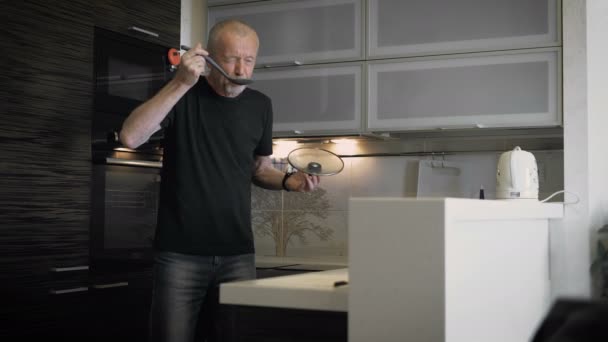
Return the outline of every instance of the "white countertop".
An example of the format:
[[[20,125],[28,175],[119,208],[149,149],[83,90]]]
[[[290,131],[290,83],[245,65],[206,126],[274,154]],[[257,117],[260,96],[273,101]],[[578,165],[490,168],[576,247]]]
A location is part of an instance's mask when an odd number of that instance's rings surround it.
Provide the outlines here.
[[[563,217],[564,209],[564,204],[556,202],[542,203],[537,200],[524,199],[502,200],[486,200],[459,198],[440,197],[418,198],[390,197],[361,197],[359,198],[351,198],[349,203],[367,203],[381,207],[391,204],[396,205],[420,205],[425,207],[434,206],[442,206],[449,211],[445,213],[455,219],[476,220],[497,220],[520,219],[554,219]]]
[[[301,274],[245,281],[220,284],[220,304],[226,304],[256,306],[282,308],[346,312],[348,300],[348,285],[335,287],[334,283],[341,281],[348,281],[348,268],[342,268],[328,271],[312,272]]]

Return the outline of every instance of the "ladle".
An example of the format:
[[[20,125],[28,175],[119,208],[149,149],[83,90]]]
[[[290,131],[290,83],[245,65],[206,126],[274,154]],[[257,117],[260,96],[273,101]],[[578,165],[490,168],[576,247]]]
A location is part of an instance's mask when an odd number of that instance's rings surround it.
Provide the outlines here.
[[[253,80],[251,79],[236,78],[232,77],[228,74],[209,56],[205,55],[201,55],[208,63],[216,69],[227,79],[231,82],[236,84],[239,85],[247,85],[253,83]],[[181,49],[187,51],[191,48],[185,45],[180,45]]]

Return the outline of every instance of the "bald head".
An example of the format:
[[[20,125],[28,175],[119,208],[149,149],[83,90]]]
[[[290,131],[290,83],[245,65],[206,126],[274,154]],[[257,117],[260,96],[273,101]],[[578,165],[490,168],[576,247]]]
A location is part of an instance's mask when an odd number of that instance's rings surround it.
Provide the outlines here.
[[[215,24],[212,28],[209,33],[208,43],[206,48],[209,53],[213,55],[213,54],[217,53],[223,43],[223,37],[227,34],[234,35],[240,38],[246,39],[250,39],[255,43],[256,51],[259,46],[259,39],[255,30],[247,24],[239,20],[233,19],[226,19],[228,20],[221,21]]]
[[[212,57],[224,71],[234,78],[250,79],[253,73],[255,66],[259,44],[259,40],[257,34],[253,28],[239,20],[231,19],[219,22],[213,26],[209,34],[207,50]],[[206,76],[212,88],[220,95],[230,97],[238,96],[246,87],[242,85],[235,84],[230,81],[214,68],[211,68],[208,75]]]

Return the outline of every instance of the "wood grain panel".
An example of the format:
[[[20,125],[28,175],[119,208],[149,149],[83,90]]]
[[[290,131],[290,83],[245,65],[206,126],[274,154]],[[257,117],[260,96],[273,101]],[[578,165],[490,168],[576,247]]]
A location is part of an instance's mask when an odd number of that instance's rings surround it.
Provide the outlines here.
[[[179,1],[157,0],[95,0],[94,21],[97,26],[120,33],[127,34],[148,41],[165,45],[169,47],[178,47],[180,40],[180,11],[181,7]],[[127,30],[131,26],[136,26],[143,29],[157,33],[160,37],[153,37]]]
[[[77,340],[88,340],[92,332],[88,330],[95,308],[88,303],[92,296],[91,291],[54,295],[50,291],[91,286],[92,281],[104,282],[112,277],[95,277],[86,270],[66,273],[51,272],[52,267],[80,266],[89,264],[90,186],[92,171],[90,146],[91,140],[91,118],[93,110],[93,59],[94,5],[87,0],[26,0],[13,2],[0,1],[0,50],[4,54],[0,62],[0,300],[0,340],[5,336],[65,337],[71,340],[76,336],[88,336]],[[164,0],[145,1],[101,0],[96,2],[109,4],[110,11],[97,16],[101,21],[140,18],[149,28],[158,28],[163,32],[161,41],[179,44],[180,1]],[[138,276],[149,283],[149,272]],[[157,18],[145,18],[155,14]]]
[[[90,194],[89,187],[91,171],[90,154],[90,132],[92,105],[92,45],[93,41],[92,6],[83,0],[50,2],[39,0],[35,1],[12,2],[8,5],[2,5],[0,16],[2,22],[0,48],[6,52],[1,70],[3,85],[0,89],[0,100],[3,104],[0,131],[0,143],[2,147],[2,161],[0,165],[0,208],[0,277],[2,294],[17,294],[30,295],[47,291],[52,285],[49,268],[88,264],[88,239]]]

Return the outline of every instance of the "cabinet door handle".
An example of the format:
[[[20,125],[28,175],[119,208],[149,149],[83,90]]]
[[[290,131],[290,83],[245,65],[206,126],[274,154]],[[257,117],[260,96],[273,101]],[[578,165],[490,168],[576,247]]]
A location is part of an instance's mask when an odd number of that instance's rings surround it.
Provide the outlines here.
[[[303,65],[303,63],[299,61],[295,60],[294,61],[282,63],[270,64],[266,64],[262,66],[265,68],[283,67],[290,66],[299,66]]]
[[[128,30],[137,32],[141,33],[157,38],[159,37],[159,34],[151,31],[140,28],[136,26],[131,26],[127,28],[129,29]]]
[[[68,272],[75,271],[88,270],[89,268],[88,264],[83,266],[65,267],[55,267],[51,268],[51,272]]]
[[[485,128],[487,127],[483,124],[477,123],[470,125],[457,125],[445,127],[437,127],[438,130],[458,129],[479,128]]]
[[[50,293],[56,295],[66,294],[68,293],[83,292],[88,291],[88,287],[78,287],[76,288],[65,289],[59,290],[50,290]]]
[[[102,284],[94,284],[92,287],[95,289],[103,289],[110,288],[123,287],[128,286],[128,282],[116,282],[118,283]]]

